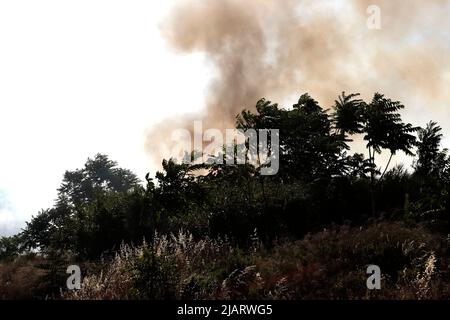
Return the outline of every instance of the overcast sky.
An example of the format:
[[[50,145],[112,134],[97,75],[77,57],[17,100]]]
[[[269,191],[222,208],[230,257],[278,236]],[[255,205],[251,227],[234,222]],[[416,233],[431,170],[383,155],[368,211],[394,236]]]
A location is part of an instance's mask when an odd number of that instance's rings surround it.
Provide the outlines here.
[[[200,55],[174,55],[166,46],[160,36],[159,22],[167,13],[173,1],[62,0],[26,0],[0,1],[0,235],[14,232],[41,209],[51,206],[65,170],[81,167],[87,158],[98,152],[107,154],[122,166],[132,169],[142,178],[147,171],[155,171],[143,147],[146,129],[155,122],[189,109],[196,110],[203,105],[204,87],[208,77]]]
[[[160,26],[178,0],[0,0],[0,236],[17,232],[31,216],[52,205],[65,170],[80,168],[87,159],[99,152],[108,155],[121,166],[132,170],[142,179],[147,171],[154,175],[156,168],[146,148],[149,129],[166,118],[179,119],[183,114],[203,110],[218,83],[210,82],[215,76],[219,80],[234,80],[234,74],[227,74],[227,63],[241,65],[249,71],[252,82],[259,76],[259,69],[253,69],[252,51],[242,61],[215,49],[229,47],[216,34],[240,38],[243,31],[239,27],[222,30],[221,5],[209,0],[209,5],[201,6],[200,1],[186,0],[189,10],[180,10],[170,18],[171,24],[168,30],[171,40],[163,39]],[[309,90],[313,97],[324,95],[330,90],[339,94],[343,83],[356,90],[365,89],[365,98],[378,89],[395,99],[401,99],[409,108],[406,119],[420,126],[432,119],[439,121],[449,142],[450,128],[449,91],[450,79],[450,1],[388,0],[373,0],[382,4],[383,29],[377,33],[367,30],[365,22],[368,0],[353,0],[355,17],[350,20],[348,0],[301,1],[312,5],[306,8],[320,7],[323,2],[333,14],[317,16],[306,10],[300,12],[305,15],[298,33],[285,21],[291,8],[277,1],[261,0],[250,1],[224,0],[228,5],[225,18],[247,23],[257,31],[260,26],[285,31],[280,42],[290,60],[283,64],[284,51],[280,51],[278,66],[290,71],[291,78],[279,73],[267,87],[294,96]],[[247,38],[233,43],[245,50]],[[303,75],[295,69],[297,62],[303,66]],[[346,70],[330,71],[329,66],[339,66]],[[309,45],[317,51],[305,51],[303,45]],[[291,82],[300,74],[307,79]],[[288,79],[287,84],[277,83],[278,79]],[[336,60],[330,59],[329,52],[336,53]],[[248,88],[239,88],[244,97]],[[270,10],[277,10],[278,15],[271,15]]]

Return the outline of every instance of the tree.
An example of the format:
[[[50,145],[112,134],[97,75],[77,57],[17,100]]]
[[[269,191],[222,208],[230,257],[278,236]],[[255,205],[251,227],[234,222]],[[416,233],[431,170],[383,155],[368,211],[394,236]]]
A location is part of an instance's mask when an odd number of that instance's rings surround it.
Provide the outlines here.
[[[301,178],[305,181],[311,181],[316,178],[329,178],[334,175],[342,174],[343,168],[343,150],[347,147],[340,135],[331,132],[331,121],[326,111],[321,108],[317,101],[312,98],[307,94],[303,94],[291,110],[281,109],[277,105],[263,99],[256,104],[256,114],[246,110],[237,117],[237,129],[279,129],[280,149],[280,168],[279,175],[286,179]]]
[[[39,249],[43,251],[52,250],[69,250],[83,257],[91,257],[99,254],[117,244],[125,237],[125,225],[130,213],[127,207],[127,199],[135,192],[142,188],[137,177],[131,171],[118,167],[116,162],[110,160],[104,155],[98,154],[92,159],[88,159],[83,168],[65,172],[64,177],[58,192],[58,197],[54,207],[41,212],[29,222],[23,232],[24,240],[27,247]]]
[[[188,230],[197,235],[206,231],[207,223],[204,214],[203,205],[206,197],[205,190],[199,182],[194,173],[200,166],[185,164],[178,164],[172,159],[162,161],[163,171],[156,173],[157,187],[155,190],[153,205],[156,209],[160,231],[167,232],[178,232],[182,229],[186,231]]]
[[[439,155],[440,144],[443,136],[441,132],[442,128],[438,126],[436,122],[430,121],[425,128],[419,128],[418,133],[417,152],[418,158],[414,165],[416,173],[424,177],[430,174],[434,171]]]
[[[98,154],[92,159],[88,158],[84,168],[65,172],[62,184],[58,190],[58,198],[59,202],[64,202],[70,206],[79,208],[91,202],[95,197],[97,192],[114,192],[123,193],[128,191],[139,185],[139,179],[130,170],[117,167],[117,163],[110,160],[106,155]]]
[[[21,239],[20,235],[14,235],[16,236],[6,237],[0,237],[0,261],[10,260],[14,258],[19,255],[22,251]]]
[[[415,181],[420,190],[421,197],[416,203],[418,211],[424,212],[428,212],[436,210],[441,211],[450,209],[450,159],[447,149],[440,150],[441,141],[443,136],[442,129],[436,122],[430,121],[425,128],[420,128],[418,132],[417,151],[417,157],[413,164]]]
[[[344,92],[335,103],[334,120],[334,124],[339,132],[352,134],[359,133],[363,133],[368,148],[371,188],[371,197],[372,213],[375,214],[375,196],[374,191],[376,175],[381,174],[379,181],[381,181],[388,168],[393,156],[399,151],[403,151],[406,154],[412,156],[412,148],[414,147],[416,139],[413,133],[419,129],[408,123],[403,123],[399,111],[403,109],[404,105],[397,101],[393,101],[376,92],[370,104],[368,104],[359,99],[355,99],[360,94],[353,94],[346,96]],[[383,172],[379,172],[376,165],[375,156],[381,153],[383,149],[389,150],[390,154],[389,160]]]
[[[340,134],[344,136],[362,133],[363,127],[364,116],[364,112],[365,104],[363,100],[358,98],[360,94],[359,93],[347,95],[343,92],[338,98],[338,100],[335,100],[334,112],[332,114],[332,118],[334,125],[338,132]]]
[[[400,102],[385,98],[383,94],[376,93],[373,98],[372,102],[366,106],[364,114],[364,138],[367,142],[367,146],[369,151],[369,158],[374,166],[375,164],[375,153],[381,153],[381,149],[386,149],[390,151],[390,158],[386,166],[385,172],[389,165],[393,155],[398,151],[402,151],[406,154],[411,156],[414,155],[411,150],[415,144],[416,138],[411,134],[415,132],[419,129],[408,123],[402,123],[401,116],[398,112],[405,108]],[[373,169],[371,180],[373,180],[375,172]]]

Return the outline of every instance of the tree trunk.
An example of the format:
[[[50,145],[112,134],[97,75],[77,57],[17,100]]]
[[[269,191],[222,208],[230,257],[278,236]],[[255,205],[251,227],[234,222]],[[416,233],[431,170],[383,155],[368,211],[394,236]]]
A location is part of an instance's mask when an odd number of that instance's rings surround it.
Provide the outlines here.
[[[379,181],[381,181],[387,171],[388,168],[393,157],[393,153],[391,151],[390,157],[387,164],[385,169],[383,173],[380,177]]]
[[[374,192],[374,185],[375,165],[375,150],[373,150],[373,154],[372,155],[371,148],[369,145],[369,159],[372,166],[371,170],[370,183],[370,192],[371,204],[371,208],[372,216],[375,217],[376,213],[375,195]]]

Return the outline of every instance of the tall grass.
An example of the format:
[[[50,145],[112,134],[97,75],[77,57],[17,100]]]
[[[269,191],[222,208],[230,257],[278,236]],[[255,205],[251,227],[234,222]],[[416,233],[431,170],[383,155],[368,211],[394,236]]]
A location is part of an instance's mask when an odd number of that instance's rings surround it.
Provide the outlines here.
[[[192,236],[182,233],[171,236],[157,236],[152,245],[144,242],[141,246],[122,245],[114,258],[106,262],[102,271],[85,276],[80,291],[63,292],[63,298],[70,299],[430,299],[445,298],[449,296],[446,279],[448,272],[444,267],[446,260],[444,245],[439,237],[418,226],[412,227],[397,223],[381,223],[359,228],[337,227],[306,236],[302,241],[283,241],[270,248],[264,248],[254,239],[255,245],[245,251],[232,246],[228,241],[207,239],[195,241]],[[368,290],[366,286],[366,269],[369,264],[378,264],[382,272],[382,290]]]

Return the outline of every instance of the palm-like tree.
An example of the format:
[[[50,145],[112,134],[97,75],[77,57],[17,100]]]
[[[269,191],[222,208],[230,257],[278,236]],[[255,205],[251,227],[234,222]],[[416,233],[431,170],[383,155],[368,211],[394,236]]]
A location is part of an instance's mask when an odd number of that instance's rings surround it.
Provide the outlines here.
[[[335,103],[335,110],[333,116],[334,124],[336,129],[341,135],[352,134],[363,133],[369,155],[369,161],[371,188],[372,210],[375,214],[375,205],[374,194],[375,178],[378,173],[375,161],[375,155],[381,153],[383,148],[390,151],[390,158],[379,180],[380,182],[389,166],[393,156],[398,151],[402,151],[408,155],[413,155],[411,150],[415,143],[416,139],[413,133],[419,129],[408,123],[403,123],[399,111],[405,107],[400,102],[389,99],[379,93],[375,94],[370,104],[366,104],[365,102],[358,98],[359,94],[354,94],[346,95],[344,91]]]
[[[362,124],[363,122],[363,113],[365,104],[363,100],[358,98],[360,94],[359,93],[347,95],[343,91],[342,93],[335,102],[334,111],[332,115],[332,119],[336,129],[339,134],[345,137],[348,133],[351,135],[361,133],[363,128]]]
[[[419,129],[408,123],[403,123],[399,111],[404,109],[404,105],[397,101],[386,98],[381,93],[376,93],[373,98],[372,102],[366,106],[364,114],[364,129],[365,135],[363,139],[367,141],[367,145],[369,152],[369,159],[375,167],[375,154],[378,153],[380,154],[382,149],[386,149],[390,151],[390,157],[385,169],[379,180],[381,180],[393,157],[397,151],[401,151],[410,156],[414,155],[411,151],[415,144],[416,139],[413,133]]]

